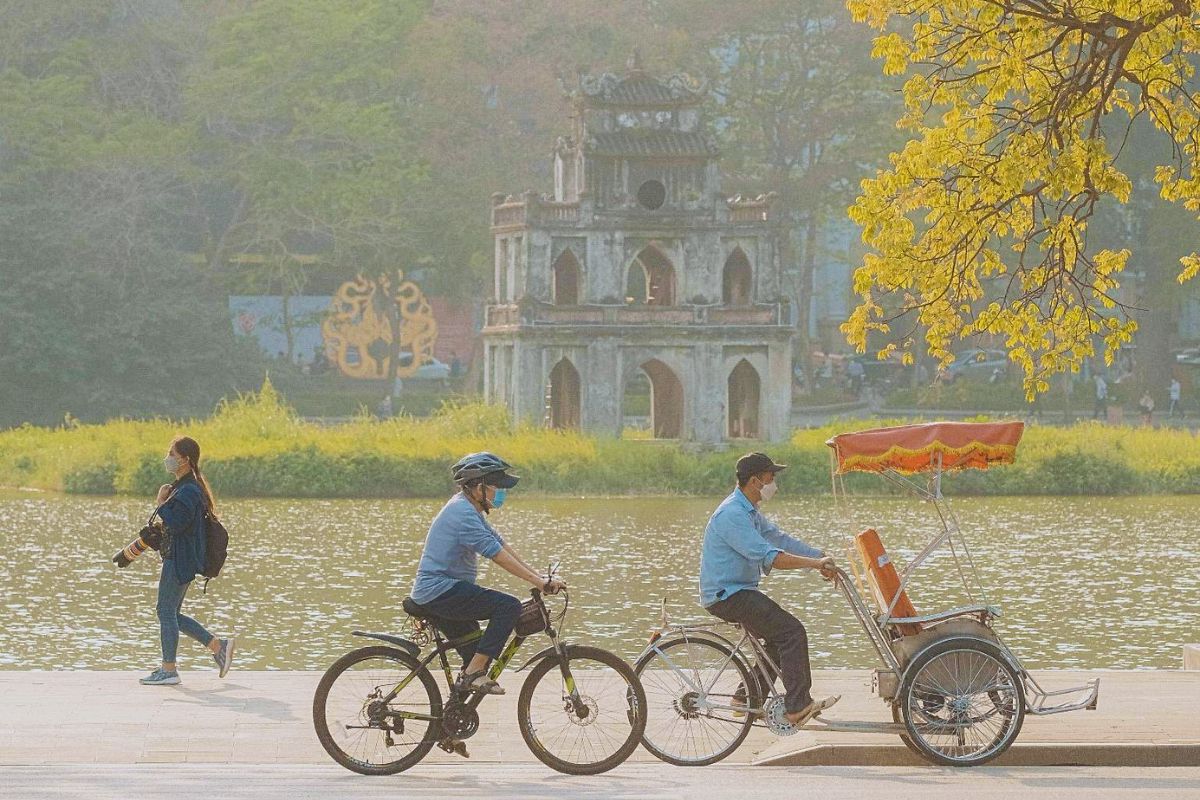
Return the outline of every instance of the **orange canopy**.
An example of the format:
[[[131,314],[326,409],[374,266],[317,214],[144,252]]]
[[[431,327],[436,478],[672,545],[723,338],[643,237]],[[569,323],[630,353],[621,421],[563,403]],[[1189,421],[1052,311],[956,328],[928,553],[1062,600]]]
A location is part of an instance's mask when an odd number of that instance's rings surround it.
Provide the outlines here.
[[[941,468],[946,471],[971,468],[985,469],[994,464],[1008,464],[1014,461],[1016,448],[1023,433],[1024,424],[1018,421],[990,423],[941,422],[883,428],[836,435],[825,443],[835,451],[838,473],[855,471],[880,472],[887,470],[908,474],[936,469],[941,454]]]

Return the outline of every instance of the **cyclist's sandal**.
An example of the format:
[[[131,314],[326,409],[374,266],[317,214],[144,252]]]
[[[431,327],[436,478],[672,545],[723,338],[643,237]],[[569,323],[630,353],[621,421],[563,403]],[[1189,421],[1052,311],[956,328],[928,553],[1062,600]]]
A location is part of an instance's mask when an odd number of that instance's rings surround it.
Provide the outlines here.
[[[820,713],[836,704],[840,699],[840,695],[832,695],[821,700],[812,702],[809,706],[802,710],[799,717],[792,723],[796,728],[802,727],[819,715]]]
[[[460,675],[456,688],[469,693],[485,693],[491,695],[505,695],[505,690],[497,682],[488,678],[485,669],[473,673]]]

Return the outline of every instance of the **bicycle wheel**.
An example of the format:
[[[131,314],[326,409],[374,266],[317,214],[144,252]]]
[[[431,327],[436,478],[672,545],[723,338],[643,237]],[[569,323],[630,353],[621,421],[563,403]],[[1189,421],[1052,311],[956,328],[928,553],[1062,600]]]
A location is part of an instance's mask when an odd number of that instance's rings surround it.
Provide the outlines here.
[[[538,662],[522,686],[517,712],[521,734],[533,754],[549,767],[568,774],[589,775],[607,771],[623,762],[638,745],[646,725],[646,702],[644,690],[630,666],[615,654],[593,647],[568,646],[567,656],[574,687],[582,699],[584,707],[577,709],[571,702],[569,689],[562,675],[559,658],[552,655]]]
[[[377,645],[353,651],[336,661],[321,678],[314,697],[313,716],[317,736],[327,753],[341,765],[355,772],[368,775],[394,774],[415,765],[427,754],[439,737],[442,700],[435,679],[416,659],[404,652]],[[410,682],[386,706],[381,699],[406,678]],[[396,711],[422,715],[423,720],[395,716]]]
[[[645,687],[647,698],[647,723],[642,742],[648,751],[665,762],[680,766],[701,766],[716,763],[734,752],[749,734],[754,718],[751,713],[706,708],[707,704],[761,707],[762,699],[758,682],[743,659],[732,655],[730,648],[712,640],[688,637],[662,642],[638,660],[634,670]]]
[[[935,764],[951,766],[976,766],[996,758],[1012,744],[1021,728],[1026,708],[1022,679],[995,644],[981,639],[957,637],[939,641],[917,656],[908,669],[900,693],[904,721],[909,737],[923,757]]]

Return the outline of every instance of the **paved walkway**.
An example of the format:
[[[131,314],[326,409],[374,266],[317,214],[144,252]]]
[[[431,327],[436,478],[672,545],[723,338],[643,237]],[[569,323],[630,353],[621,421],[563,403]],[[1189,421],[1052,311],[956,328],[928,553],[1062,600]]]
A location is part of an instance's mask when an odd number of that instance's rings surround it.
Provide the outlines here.
[[[1050,800],[1190,800],[1200,795],[1200,768],[1145,770],[1133,768],[1010,768],[984,767],[972,770],[907,767],[819,767],[763,769],[722,764],[699,769],[676,768],[665,764],[627,764],[600,776],[578,777],[557,774],[541,766],[461,764],[417,767],[400,775],[374,778],[354,775],[334,765],[170,765],[99,766],[0,767],[0,797],[24,800],[192,800],[391,800],[417,798],[470,798],[474,800],[528,800],[658,798],[680,800],[802,797],[835,800],[886,798],[890,800],[1025,800],[1029,797]]]
[[[133,672],[0,672],[0,765],[121,764],[167,762],[331,765],[312,732],[311,703],[319,672],[232,672],[224,682],[208,671],[184,673],[184,684],[177,687],[142,687]],[[1060,746],[1079,751],[1104,747],[1143,752],[1132,764],[1200,765],[1200,672],[1166,671],[1038,672],[1045,689],[1074,686],[1093,676],[1101,677],[1100,709],[1041,718],[1029,717],[1011,753],[1039,745],[1059,745],[1052,763],[1078,763]],[[893,764],[913,763],[894,736],[803,731],[786,739],[778,739],[758,727],[727,764]],[[482,730],[469,741],[473,762],[534,762],[517,731],[515,708],[521,675],[507,675],[506,696],[489,698],[481,708]],[[843,701],[828,715],[840,719],[890,721],[889,708],[871,694],[869,671],[818,671],[814,676],[816,693],[842,693]],[[427,762],[462,764],[462,759],[434,749]],[[1183,761],[1146,760],[1145,753],[1173,753]],[[639,763],[654,760],[640,748],[631,760]]]

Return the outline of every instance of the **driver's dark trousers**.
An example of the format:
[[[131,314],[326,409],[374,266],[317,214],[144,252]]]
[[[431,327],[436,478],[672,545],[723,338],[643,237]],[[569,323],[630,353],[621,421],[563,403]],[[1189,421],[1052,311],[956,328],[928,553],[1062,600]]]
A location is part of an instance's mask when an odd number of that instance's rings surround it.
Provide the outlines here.
[[[747,589],[740,591],[707,607],[708,612],[726,621],[739,623],[753,635],[764,641],[766,651],[774,662],[780,666],[785,693],[785,709],[790,712],[801,711],[812,702],[810,692],[812,684],[806,630],[800,621],[760,591]],[[775,676],[768,665],[762,664],[768,685],[774,682]]]

